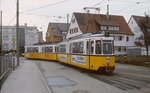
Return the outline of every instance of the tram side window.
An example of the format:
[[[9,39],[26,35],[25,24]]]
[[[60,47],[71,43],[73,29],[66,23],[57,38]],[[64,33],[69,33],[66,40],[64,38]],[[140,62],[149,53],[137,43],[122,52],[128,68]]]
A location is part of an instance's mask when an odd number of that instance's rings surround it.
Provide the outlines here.
[[[35,47],[33,50],[34,53],[38,53],[38,47]]]
[[[101,54],[101,40],[96,40],[96,49],[95,50],[96,54]]]
[[[46,47],[46,52],[48,53],[52,53],[53,51],[53,47],[51,45],[50,47]]]
[[[55,53],[58,53],[59,51],[59,47],[57,46],[55,46]]]
[[[29,46],[27,49],[27,53],[31,52],[31,48]]]
[[[89,45],[89,41],[88,40],[86,44],[86,48],[87,54],[89,54],[89,50],[90,46]]]
[[[93,54],[94,50],[94,41],[87,41],[87,46],[86,44],[87,51],[86,49],[87,53],[88,54]]]
[[[83,46],[84,48],[84,42],[75,42],[71,45],[72,49],[72,53],[84,53],[83,48],[84,50]]]
[[[73,44],[71,43],[70,42],[69,53],[72,53],[73,49]]]
[[[64,45],[60,45],[59,48],[59,52],[62,53],[66,53],[66,44],[62,44]]]
[[[42,47],[42,53],[45,53],[45,47]]]
[[[94,41],[91,41],[91,54],[95,53],[94,52]]]

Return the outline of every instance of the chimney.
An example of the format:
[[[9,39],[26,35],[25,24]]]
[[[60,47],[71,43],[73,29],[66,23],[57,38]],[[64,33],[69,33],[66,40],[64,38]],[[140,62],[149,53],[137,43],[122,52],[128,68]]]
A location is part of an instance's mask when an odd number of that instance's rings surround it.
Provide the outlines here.
[[[107,13],[106,16],[108,22],[109,20],[109,5],[107,5]]]
[[[145,11],[145,19],[147,24],[149,21],[149,17],[146,13]]]
[[[27,26],[27,23],[24,23],[24,26]]]

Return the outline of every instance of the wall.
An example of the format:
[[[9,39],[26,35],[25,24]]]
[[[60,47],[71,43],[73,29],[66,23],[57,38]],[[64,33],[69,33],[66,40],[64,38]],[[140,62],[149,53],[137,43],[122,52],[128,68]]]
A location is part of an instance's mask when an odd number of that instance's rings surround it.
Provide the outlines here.
[[[129,20],[129,23],[128,24],[131,30],[134,34],[134,42],[142,42],[140,43],[144,44],[144,41],[137,39],[143,35],[143,33],[136,22],[133,17]]]
[[[67,34],[66,38],[70,38],[75,36],[83,34],[79,27],[75,17],[74,18],[74,14],[72,17],[70,26]],[[70,29],[75,29],[73,28],[78,28],[78,33],[76,33],[70,34]],[[74,22],[73,23],[73,21],[74,21]]]

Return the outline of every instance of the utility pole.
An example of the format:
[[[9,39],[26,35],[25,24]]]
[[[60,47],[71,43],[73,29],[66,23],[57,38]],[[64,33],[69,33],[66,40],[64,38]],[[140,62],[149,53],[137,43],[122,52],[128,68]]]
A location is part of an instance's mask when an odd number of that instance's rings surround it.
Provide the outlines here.
[[[69,30],[69,14],[67,14],[67,30]]]
[[[0,1],[0,56],[2,56],[2,13],[1,4],[1,0]],[[0,59],[0,61],[1,61],[1,60]]]
[[[0,56],[2,56],[2,11],[0,11]]]
[[[16,23],[16,34],[17,42],[16,40],[17,48],[16,46],[17,50],[17,64],[19,67],[19,58],[20,54],[19,49],[20,51],[19,46],[19,0],[17,0],[17,7],[16,16],[17,14]]]

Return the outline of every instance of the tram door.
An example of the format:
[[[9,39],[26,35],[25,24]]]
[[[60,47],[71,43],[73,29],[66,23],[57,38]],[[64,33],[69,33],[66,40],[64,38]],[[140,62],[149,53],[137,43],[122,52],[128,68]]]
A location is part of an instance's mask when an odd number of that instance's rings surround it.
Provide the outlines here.
[[[90,58],[92,54],[93,56],[94,50],[94,41],[89,39],[87,42],[86,47],[86,53],[88,56],[89,70],[90,68]]]

